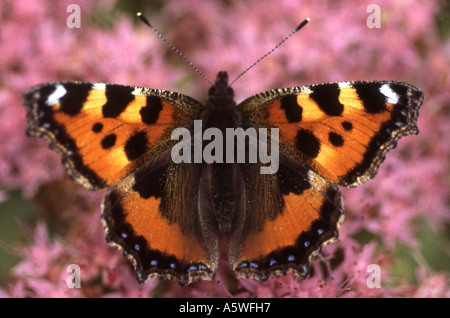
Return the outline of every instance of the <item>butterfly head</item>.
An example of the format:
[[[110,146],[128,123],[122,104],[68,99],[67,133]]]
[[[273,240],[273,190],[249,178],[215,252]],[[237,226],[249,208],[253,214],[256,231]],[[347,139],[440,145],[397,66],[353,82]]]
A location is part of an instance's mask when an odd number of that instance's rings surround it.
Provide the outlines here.
[[[228,76],[227,72],[222,71],[218,73],[214,86],[212,86],[209,90],[209,98],[214,98],[216,97],[221,98],[225,97],[232,98],[234,97],[234,92],[232,88],[228,85]]]

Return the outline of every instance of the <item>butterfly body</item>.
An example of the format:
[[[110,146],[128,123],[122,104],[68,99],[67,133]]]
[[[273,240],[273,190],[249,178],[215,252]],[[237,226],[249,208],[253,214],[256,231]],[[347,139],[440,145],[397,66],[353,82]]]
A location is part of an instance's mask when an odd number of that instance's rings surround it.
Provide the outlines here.
[[[203,279],[212,279],[218,268],[222,238],[226,239],[229,263],[235,276],[266,280],[273,276],[291,272],[302,277],[307,277],[310,260],[325,245],[337,239],[344,212],[342,198],[338,186],[353,187],[373,177],[389,149],[393,148],[400,137],[418,132],[416,125],[418,110],[423,100],[423,92],[408,84],[389,81],[331,83],[274,90],[255,95],[237,105],[225,73],[220,71],[205,106],[189,97],[174,92],[110,84],[62,82],[44,84],[33,88],[24,94],[23,101],[28,113],[29,135],[43,137],[59,153],[70,176],[81,185],[91,189],[108,188],[102,206],[102,217],[108,241],[118,247],[133,262],[140,283],[154,276],[172,279],[183,285]],[[251,129],[264,132],[267,140],[278,134],[279,151],[271,144],[269,153],[278,155],[278,166],[270,173],[261,173],[261,169],[268,164],[259,157],[251,161],[250,146],[260,143],[261,134],[255,139],[245,135],[243,148],[238,143],[231,146],[225,138],[230,129],[239,129],[250,134]],[[177,143],[172,134],[178,127],[189,133],[188,146],[190,160],[174,163],[173,150]],[[226,160],[205,160],[205,153],[216,157],[220,151]],[[195,124],[201,121],[200,135],[196,135]],[[242,161],[238,159],[242,149],[246,151]],[[216,138],[220,135],[225,136],[220,144]]]

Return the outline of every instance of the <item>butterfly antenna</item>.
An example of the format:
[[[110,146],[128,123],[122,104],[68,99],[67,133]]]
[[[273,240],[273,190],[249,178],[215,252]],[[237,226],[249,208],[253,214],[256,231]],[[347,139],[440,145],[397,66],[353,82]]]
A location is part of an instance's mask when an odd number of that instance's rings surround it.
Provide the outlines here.
[[[255,62],[241,73],[241,74],[234,79],[229,86],[230,86],[246,73],[257,64],[265,58],[276,50],[292,36],[298,31],[306,25],[310,20],[309,17],[302,22],[287,36],[271,50],[264,55]]]
[[[143,16],[141,12],[136,13],[138,17],[157,34],[160,39],[164,41],[167,46],[168,46],[176,53],[187,63],[198,73],[212,86],[214,86],[212,82],[191,62],[187,59],[183,53],[181,52],[164,37],[149,21],[145,16]]]

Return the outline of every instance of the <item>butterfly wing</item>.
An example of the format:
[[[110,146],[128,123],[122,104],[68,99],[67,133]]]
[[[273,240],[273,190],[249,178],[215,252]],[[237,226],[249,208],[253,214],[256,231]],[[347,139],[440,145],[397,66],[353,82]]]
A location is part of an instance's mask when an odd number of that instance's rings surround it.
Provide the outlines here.
[[[32,88],[23,95],[23,103],[27,109],[28,125],[28,135],[42,137],[48,141],[51,147],[61,155],[63,163],[70,176],[77,182],[88,189],[97,189],[114,185],[155,155],[169,146],[170,134],[174,127],[187,126],[204,106],[189,97],[173,92],[136,87],[97,83],[59,82],[45,84]]]
[[[243,168],[246,192],[246,207],[241,227],[235,229],[231,236],[230,251],[230,264],[236,276],[265,280],[272,276],[292,272],[305,278],[309,272],[309,262],[311,258],[320,248],[337,239],[339,226],[344,216],[341,193],[336,185],[328,181],[281,151],[278,171],[274,174],[260,175],[257,166]]]
[[[376,173],[388,150],[395,147],[397,140],[405,135],[419,133],[416,124],[419,109],[423,101],[424,96],[422,92],[409,84],[385,81],[359,81],[323,84],[275,90],[253,96],[239,105],[239,109],[248,115],[251,121],[258,126],[278,128],[281,142],[287,152],[292,154],[321,176],[342,186],[351,187],[371,179]]]
[[[189,97],[173,92],[128,86],[94,83],[58,82],[36,86],[24,94],[23,102],[27,110],[28,124],[28,135],[46,138],[52,148],[60,154],[67,171],[76,182],[89,189],[109,188],[102,204],[102,218],[107,234],[107,241],[119,247],[132,262],[140,283],[153,276],[166,277],[187,284],[195,280],[211,278],[217,267],[218,246],[206,243],[198,223],[195,186],[185,187],[186,182],[191,185],[198,183],[195,166],[180,165],[174,166],[171,160],[170,151],[174,142],[170,139],[172,129],[180,127],[189,127],[204,106]]]
[[[229,259],[236,275],[264,280],[274,275],[292,272],[303,277],[307,275],[310,258],[325,245],[337,238],[339,225],[343,219],[343,204],[338,186],[355,186],[373,177],[389,149],[393,148],[400,137],[418,132],[416,125],[418,110],[424,98],[422,92],[405,83],[381,81],[377,82],[354,82],[334,83],[274,90],[253,96],[237,106],[249,124],[257,128],[279,128],[279,169],[274,175],[260,175],[256,167],[243,168],[247,203],[242,229],[233,233]]]
[[[104,198],[102,218],[104,222],[107,234],[107,240],[118,246],[133,263],[136,271],[138,280],[142,283],[153,276],[172,279],[183,285],[202,279],[211,279],[215,273],[218,265],[218,238],[209,236],[207,241],[204,230],[199,219],[197,200],[197,193],[199,185],[199,169],[190,164],[172,164],[169,150],[154,159],[148,162],[115,186],[111,187]]]

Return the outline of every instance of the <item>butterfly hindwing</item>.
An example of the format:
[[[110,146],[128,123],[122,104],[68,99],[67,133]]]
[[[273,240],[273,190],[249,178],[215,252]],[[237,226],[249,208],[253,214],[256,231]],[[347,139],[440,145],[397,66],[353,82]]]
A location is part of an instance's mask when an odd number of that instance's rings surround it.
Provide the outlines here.
[[[172,128],[186,126],[196,116],[203,106],[191,98],[173,92],[128,86],[97,83],[65,82],[57,82],[36,86],[24,94],[23,102],[27,110],[28,124],[28,135],[42,137],[49,142],[50,146],[60,154],[67,171],[74,180],[87,188],[94,189],[107,187],[117,183],[159,152],[167,148]]]
[[[386,81],[357,81],[314,85],[274,90],[259,94],[249,98],[238,106],[257,126],[278,127],[282,146],[286,146],[286,151],[299,159],[323,177],[342,186],[355,186],[373,177],[389,149],[393,148],[400,137],[418,132],[416,125],[419,108],[423,100],[423,93],[409,84]]]
[[[280,165],[276,174],[270,175],[260,175],[252,173],[253,178],[247,174],[245,180],[253,180],[246,182],[248,204],[245,215],[247,215],[244,225],[240,233],[234,233],[230,247],[230,263],[236,275],[255,279],[266,280],[272,276],[292,272],[304,278],[309,272],[309,264],[311,257],[327,244],[337,239],[339,226],[343,219],[344,214],[341,194],[337,186],[326,180],[300,163],[281,153],[280,158]]]
[[[172,279],[183,285],[202,279],[211,279],[216,270],[218,262],[218,247],[210,241],[206,242],[201,227],[195,198],[198,181],[198,177],[193,166],[173,165],[170,160],[170,150],[147,163],[118,184],[108,190],[103,203],[103,212],[102,217],[107,235],[107,241],[119,247],[134,265],[138,279],[142,283],[151,277],[157,276]],[[193,187],[184,187],[184,182],[188,182]]]

